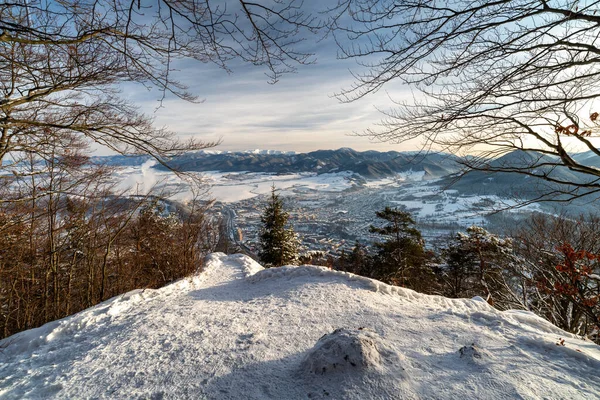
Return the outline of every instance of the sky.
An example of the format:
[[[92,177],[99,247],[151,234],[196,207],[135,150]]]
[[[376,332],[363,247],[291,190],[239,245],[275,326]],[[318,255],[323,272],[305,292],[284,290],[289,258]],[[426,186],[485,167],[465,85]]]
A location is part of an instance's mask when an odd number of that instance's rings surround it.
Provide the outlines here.
[[[335,43],[328,41],[317,42],[313,40],[304,42],[310,52],[315,53],[315,64],[299,66],[297,73],[284,75],[278,83],[269,85],[265,67],[235,62],[230,65],[232,72],[228,72],[212,64],[184,63],[178,66],[176,78],[188,86],[193,94],[197,95],[202,102],[198,104],[191,103],[174,98],[167,98],[157,111],[159,93],[149,93],[142,87],[128,92],[128,97],[148,114],[154,114],[156,126],[164,126],[184,137],[190,136],[207,141],[222,140],[216,150],[233,151],[256,149],[268,149],[303,152],[321,149],[336,149],[342,147],[349,147],[359,150],[401,151],[418,149],[418,143],[398,145],[371,141],[368,137],[355,136],[381,121],[382,115],[378,109],[388,109],[392,103],[390,99],[401,100],[410,94],[409,88],[395,87],[348,104],[341,102],[333,95],[352,84],[353,78],[350,71],[358,71],[359,67],[354,60],[337,60]]]
[[[286,74],[275,84],[270,84],[267,68],[233,59],[228,65],[231,71],[227,71],[214,64],[195,62],[187,60],[174,63],[176,69],[170,76],[188,86],[190,92],[198,96],[201,102],[191,103],[171,96],[159,103],[162,94],[157,89],[149,91],[143,87],[129,86],[124,94],[132,103],[139,105],[142,111],[153,116],[157,126],[169,129],[184,139],[190,137],[208,142],[221,141],[216,150],[233,151],[264,149],[304,152],[322,149],[333,149],[348,147],[358,150],[401,151],[419,150],[421,144],[419,140],[399,144],[377,142],[363,134],[369,128],[377,130],[377,125],[384,117],[381,111],[393,108],[395,102],[412,102],[421,94],[414,94],[409,87],[403,86],[396,80],[385,85],[383,90],[350,103],[343,103],[334,95],[354,83],[353,73],[359,73],[365,70],[354,60],[341,60],[337,58],[338,48],[332,37],[321,40],[313,36],[300,43],[300,50],[315,54],[315,64],[299,65],[296,73]],[[323,5],[317,0],[307,0],[306,8],[317,10]],[[574,151],[588,150],[582,148]]]

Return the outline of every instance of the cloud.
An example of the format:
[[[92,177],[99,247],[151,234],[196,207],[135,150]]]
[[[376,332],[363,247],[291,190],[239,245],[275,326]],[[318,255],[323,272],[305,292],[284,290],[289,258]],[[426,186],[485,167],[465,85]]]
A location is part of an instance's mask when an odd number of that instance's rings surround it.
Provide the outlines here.
[[[313,65],[301,66],[296,74],[285,75],[275,86],[268,84],[264,68],[238,62],[232,66],[233,72],[228,73],[214,65],[185,62],[178,64],[177,78],[188,86],[203,102],[199,104],[190,103],[174,98],[167,98],[155,115],[157,125],[165,126],[183,136],[192,136],[208,141],[223,138],[223,145],[219,148],[230,150],[242,150],[250,148],[268,148],[285,150],[306,151],[324,148],[354,147],[359,150],[374,149],[408,149],[388,144],[375,143],[364,137],[348,136],[355,132],[362,132],[380,121],[382,116],[375,107],[388,108],[390,101],[387,93],[381,92],[348,104],[341,103],[332,95],[353,83],[353,79],[348,69],[356,65],[352,62],[336,60],[336,50],[331,41],[314,44],[318,62]],[[148,92],[130,93],[131,100],[142,105],[143,110],[150,113],[154,112],[157,104],[155,99],[149,100]],[[409,94],[404,90],[396,88],[392,95],[401,99]]]

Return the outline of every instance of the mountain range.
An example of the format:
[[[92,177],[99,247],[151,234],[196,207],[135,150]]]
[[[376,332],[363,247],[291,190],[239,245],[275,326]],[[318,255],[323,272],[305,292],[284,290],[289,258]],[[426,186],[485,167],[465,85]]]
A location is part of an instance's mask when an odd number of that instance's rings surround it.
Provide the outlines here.
[[[342,148],[335,150],[320,150],[307,153],[276,153],[258,152],[212,153],[200,152],[187,154],[174,158],[171,163],[174,168],[183,171],[261,172],[278,174],[303,172],[326,173],[342,171],[351,171],[367,179],[375,179],[387,177],[398,173],[410,171],[417,172],[425,172],[424,179],[430,179],[437,178],[458,172],[460,168],[456,157],[448,154],[438,153],[421,154],[417,153],[407,153],[392,151],[387,152],[367,151],[361,152],[347,148]]]
[[[517,197],[527,199],[537,198],[545,194],[575,189],[573,185],[556,183],[556,182],[581,183],[593,182],[595,178],[585,174],[575,172],[563,166],[554,166],[558,163],[556,157],[536,152],[529,152],[517,150],[491,160],[484,160],[478,164],[477,169],[468,171],[460,176],[448,176],[443,179],[447,185],[463,194],[490,195],[497,195],[503,197]],[[586,166],[600,168],[600,158],[591,151],[577,154],[572,158]],[[511,170],[518,170],[538,176],[544,176],[555,182],[515,172],[507,172]]]
[[[422,173],[422,180],[439,179],[442,186],[450,188],[464,195],[497,195],[503,197],[518,197],[522,199],[533,199],[561,188],[558,184],[550,183],[541,179],[512,172],[492,172],[485,169],[509,169],[520,168],[537,175],[544,175],[563,182],[586,182],[592,179],[588,176],[574,172],[565,167],[557,167],[550,165],[556,162],[556,158],[536,152],[513,151],[495,159],[483,160],[480,170],[471,170],[465,173],[464,162],[470,160],[446,153],[441,153],[357,151],[349,148],[342,148],[335,150],[321,150],[305,153],[286,152],[267,150],[257,150],[238,152],[203,151],[185,154],[172,159],[170,163],[173,168],[185,172],[205,172],[209,171],[232,172],[256,172],[274,174],[285,174],[306,172],[319,174],[349,171],[365,179],[381,179],[408,172]],[[97,158],[103,162],[112,165],[126,166],[139,165],[149,160],[149,156],[125,156],[118,155]],[[600,158],[592,151],[574,154],[575,160],[591,167],[600,168]],[[154,165],[157,170],[166,170],[163,165]],[[562,190],[570,187],[563,185]]]

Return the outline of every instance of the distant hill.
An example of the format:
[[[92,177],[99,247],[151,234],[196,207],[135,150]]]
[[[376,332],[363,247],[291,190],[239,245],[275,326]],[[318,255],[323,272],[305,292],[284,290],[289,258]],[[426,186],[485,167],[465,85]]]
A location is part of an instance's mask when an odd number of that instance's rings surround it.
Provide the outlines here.
[[[573,157],[576,161],[584,164],[591,167],[595,167],[600,169],[600,158],[597,154],[592,151],[588,151],[577,154]]]
[[[284,152],[268,150],[254,150],[242,152],[223,152],[210,150],[186,154],[175,158],[170,162],[174,168],[184,171],[256,172],[282,174],[309,172],[320,174],[344,171],[349,171],[366,179],[380,179],[408,172],[423,173],[422,179],[441,179],[441,184],[464,195],[495,195],[506,198],[533,199],[560,188],[557,184],[553,184],[541,179],[512,172],[470,171],[458,179],[459,174],[463,169],[460,158],[446,153],[438,153],[359,151],[348,148],[341,148],[336,150],[319,150],[306,153]],[[541,153],[520,151],[516,150],[496,159],[489,160],[488,164],[491,169],[508,169],[521,168],[539,175],[545,175],[566,182],[584,182],[592,179],[588,176],[574,172],[565,167],[554,167],[546,165],[555,162],[555,158]],[[118,166],[131,166],[140,165],[149,160],[148,156],[118,156],[94,157],[96,161]],[[590,166],[600,168],[600,157],[591,151],[574,155],[576,160]],[[163,166],[155,164],[154,168],[165,170]]]
[[[457,157],[447,154],[433,153],[429,154],[407,153],[393,151],[385,152],[369,151],[361,152],[346,148],[335,150],[320,150],[307,153],[275,153],[257,152],[207,153],[200,152],[183,155],[172,160],[172,166],[183,171],[210,171],[237,172],[241,171],[275,173],[314,172],[320,174],[341,171],[349,171],[359,174],[365,178],[370,179],[387,177],[398,173],[410,171],[417,172],[425,172],[424,179],[430,179],[437,178],[458,172],[461,167],[456,163]]]
[[[91,157],[91,161],[98,164],[102,164],[110,166],[137,166],[142,164],[147,161],[153,159],[148,155],[113,155],[109,156],[97,156]]]
[[[548,193],[560,189],[568,189],[568,186],[556,184],[542,179],[515,172],[488,172],[484,170],[474,170],[468,172],[458,179],[454,176],[444,177],[446,184],[463,194],[496,195],[503,197],[518,197],[524,199],[538,198],[542,193]],[[548,165],[556,162],[556,158],[536,152],[513,151],[487,163],[492,170],[513,169],[519,169],[538,175],[548,176],[550,178],[565,182],[581,183],[594,180],[588,176],[572,171],[565,167],[555,167]],[[600,163],[600,158],[588,152],[579,154],[574,158],[579,159],[587,165],[592,165],[587,161]]]

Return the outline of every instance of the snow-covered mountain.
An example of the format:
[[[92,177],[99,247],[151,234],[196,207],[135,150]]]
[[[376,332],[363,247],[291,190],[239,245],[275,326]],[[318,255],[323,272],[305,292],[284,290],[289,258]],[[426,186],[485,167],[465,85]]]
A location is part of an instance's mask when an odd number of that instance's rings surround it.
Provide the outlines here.
[[[0,343],[0,398],[153,399],[189,398],[194,399],[483,399],[591,399],[600,397],[600,349],[594,343],[583,341],[526,311],[497,311],[481,299],[457,300],[425,295],[350,274],[309,266],[264,269],[246,256],[217,254],[210,256],[202,273],[157,290],[139,290],[117,297],[75,315],[7,338]]]
[[[481,166],[482,170],[472,170],[457,180],[457,174],[465,171],[460,158],[450,154],[438,153],[358,151],[348,148],[341,148],[336,150],[319,150],[307,153],[300,153],[265,150],[252,150],[240,152],[225,152],[210,150],[189,153],[173,158],[170,162],[171,166],[179,170],[188,172],[259,173],[278,175],[305,173],[319,175],[343,172],[352,173],[356,182],[363,182],[397,177],[409,173],[413,174],[418,173],[423,181],[439,180],[440,186],[450,187],[462,195],[497,196],[504,198],[536,199],[545,194],[558,190],[566,190],[570,187],[560,186],[544,180],[509,172],[487,172],[485,162]],[[489,160],[489,167],[502,170],[516,168],[527,170],[536,175],[544,175],[561,182],[589,182],[593,177],[571,171],[565,167],[549,166],[556,162],[556,158],[539,153],[515,150],[498,158]],[[133,167],[141,165],[148,160],[147,156],[112,156],[108,157],[96,157],[95,161],[111,165]],[[591,167],[598,167],[597,157],[592,151],[574,155],[575,159]],[[165,171],[165,167],[155,163],[153,169]],[[586,202],[578,202],[577,207],[586,207]]]
[[[539,153],[516,150],[479,166],[483,170],[473,170],[468,172],[457,181],[454,177],[447,177],[446,184],[452,183],[453,188],[463,194],[498,195],[505,197],[517,196],[524,198],[538,198],[544,193],[548,193],[554,190],[567,189],[567,187],[558,185],[545,180],[512,172],[497,172],[503,170],[508,171],[518,169],[527,171],[538,176],[545,176],[559,182],[581,183],[594,181],[592,176],[574,172],[563,166],[554,165],[561,162],[555,157]],[[587,153],[581,153],[574,158],[591,167],[594,167],[593,163],[597,155],[591,156]],[[497,170],[496,172],[489,172],[484,169],[488,167]]]
[[[342,171],[350,171],[368,179],[382,178],[408,171],[424,171],[426,179],[438,178],[459,171],[461,167],[457,162],[457,158],[451,155],[438,153],[422,154],[416,154],[412,152],[403,153],[394,151],[385,152],[369,151],[361,152],[348,148],[343,148],[335,150],[321,150],[305,153],[282,152],[259,150],[244,152],[204,153],[200,152],[184,154],[171,160],[171,165],[177,169],[184,171],[204,172],[209,171],[234,172],[244,171],[283,174],[288,173],[311,172],[321,174]]]

